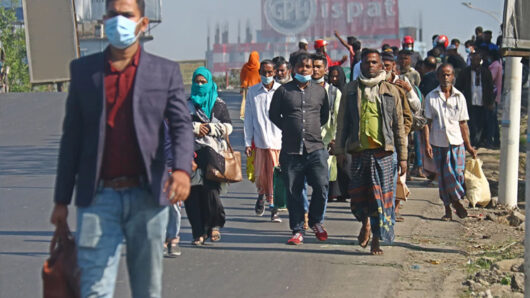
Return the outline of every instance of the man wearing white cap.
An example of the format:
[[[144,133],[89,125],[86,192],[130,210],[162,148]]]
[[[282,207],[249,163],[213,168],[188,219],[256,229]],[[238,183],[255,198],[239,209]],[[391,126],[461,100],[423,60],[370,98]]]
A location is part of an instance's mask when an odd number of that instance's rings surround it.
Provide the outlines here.
[[[297,57],[301,54],[308,54],[308,43],[307,39],[303,38],[299,41],[298,45],[299,49],[296,51],[290,54],[289,61],[290,65],[291,63],[291,68],[293,68],[296,62]]]

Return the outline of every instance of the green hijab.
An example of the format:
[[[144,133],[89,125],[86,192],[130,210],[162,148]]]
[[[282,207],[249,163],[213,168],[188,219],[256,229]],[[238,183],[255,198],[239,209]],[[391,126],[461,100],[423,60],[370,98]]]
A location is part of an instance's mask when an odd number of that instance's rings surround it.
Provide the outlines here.
[[[193,74],[191,92],[190,98],[195,105],[201,108],[208,118],[210,118],[213,107],[218,96],[216,83],[213,80],[211,72],[207,68],[200,66],[202,67],[197,68]],[[196,77],[201,75],[207,80],[207,84],[200,85],[195,82]]]

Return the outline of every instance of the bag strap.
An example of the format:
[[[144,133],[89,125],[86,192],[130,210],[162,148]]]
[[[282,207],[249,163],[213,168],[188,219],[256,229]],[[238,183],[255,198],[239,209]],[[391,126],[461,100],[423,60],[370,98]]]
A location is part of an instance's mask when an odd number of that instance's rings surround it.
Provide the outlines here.
[[[227,143],[228,148],[232,154],[233,152],[234,154],[234,151],[232,147],[229,139],[228,134],[224,134],[226,135],[224,136]]]
[[[63,241],[69,238],[72,238],[72,235],[70,231],[69,227],[67,223],[63,223],[65,224],[58,224],[55,229],[54,234],[50,243],[50,254],[52,254],[55,249],[60,246]]]

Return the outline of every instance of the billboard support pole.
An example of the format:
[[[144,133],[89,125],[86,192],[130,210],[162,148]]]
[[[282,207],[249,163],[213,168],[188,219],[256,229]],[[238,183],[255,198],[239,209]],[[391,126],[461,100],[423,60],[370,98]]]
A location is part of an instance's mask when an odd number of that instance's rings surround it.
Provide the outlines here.
[[[504,83],[506,94],[503,111],[502,128],[501,152],[499,180],[499,203],[511,209],[517,207],[518,175],[520,124],[521,100],[522,66],[520,57],[506,57],[506,69]]]

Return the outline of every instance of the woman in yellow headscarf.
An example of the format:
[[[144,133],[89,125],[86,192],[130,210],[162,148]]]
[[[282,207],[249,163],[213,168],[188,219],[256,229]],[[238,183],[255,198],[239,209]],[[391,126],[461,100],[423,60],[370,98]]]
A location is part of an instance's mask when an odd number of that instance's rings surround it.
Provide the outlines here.
[[[245,63],[241,70],[240,75],[242,102],[240,110],[240,118],[244,119],[245,106],[246,96],[248,88],[252,86],[261,82],[260,73],[259,75],[260,61],[259,54],[257,51],[253,51],[250,55],[247,63]]]

